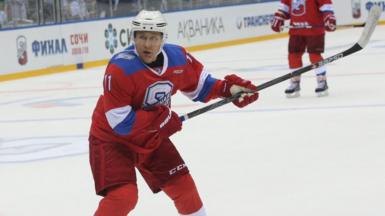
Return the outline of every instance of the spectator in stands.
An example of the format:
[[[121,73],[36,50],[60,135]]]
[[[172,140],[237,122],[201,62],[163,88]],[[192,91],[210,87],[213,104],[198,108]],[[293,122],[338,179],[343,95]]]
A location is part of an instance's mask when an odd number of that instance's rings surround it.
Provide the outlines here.
[[[64,17],[68,20],[83,20],[89,17],[89,15],[87,7],[85,0],[63,0],[62,3]]]
[[[45,0],[43,3],[43,18],[42,23],[46,24],[49,23],[54,23],[55,21],[55,12],[54,14],[55,8],[55,4],[54,0]]]
[[[27,20],[27,15],[28,1],[26,0],[5,0],[5,9],[7,16],[9,20],[9,24],[13,25],[14,26],[28,24],[32,24],[33,22],[32,20],[28,19]]]
[[[88,14],[88,18],[98,18],[99,16],[98,12],[97,1],[95,0],[85,0],[87,8]]]
[[[2,10],[0,10],[0,28],[3,28],[4,24],[6,23],[7,17],[6,13]]]
[[[0,0],[0,28],[4,27],[5,22],[6,24],[7,17],[5,12],[4,11],[4,1],[2,0]]]
[[[144,9],[149,10],[155,10],[166,11],[167,9],[167,1],[163,0],[143,0],[143,5]]]
[[[112,1],[113,5],[113,16],[127,16],[130,14],[137,14],[142,8],[143,0],[114,0]]]

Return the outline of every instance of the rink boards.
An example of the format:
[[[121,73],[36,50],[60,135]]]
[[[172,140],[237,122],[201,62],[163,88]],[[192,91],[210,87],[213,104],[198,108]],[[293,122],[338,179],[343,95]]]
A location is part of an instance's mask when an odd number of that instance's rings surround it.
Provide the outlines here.
[[[132,17],[100,20],[34,27],[0,31],[2,52],[1,53],[0,81],[9,80],[45,74],[64,72],[76,69],[105,65],[111,56],[129,45],[131,41],[130,33],[130,22]],[[206,49],[270,39],[287,35],[285,34],[274,34],[270,28],[270,21],[280,2],[276,1],[268,3],[248,4],[236,6],[212,8],[166,13],[165,16],[169,23],[168,32],[168,42],[179,44],[186,47],[191,51]],[[363,23],[372,4],[379,4],[385,11],[385,1],[360,1],[340,0],[334,3],[338,24]]]

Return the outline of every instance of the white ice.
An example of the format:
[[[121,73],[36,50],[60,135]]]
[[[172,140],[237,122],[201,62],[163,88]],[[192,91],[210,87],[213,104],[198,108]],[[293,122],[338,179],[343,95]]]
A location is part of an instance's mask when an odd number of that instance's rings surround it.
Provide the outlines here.
[[[385,216],[385,26],[378,26],[366,49],[328,65],[329,97],[317,98],[314,92],[316,84],[314,73],[310,72],[303,75],[301,98],[287,99],[283,92],[287,82],[275,85],[260,92],[260,100],[244,109],[238,109],[229,104],[184,122],[183,130],[172,138],[188,165],[199,189],[208,214],[212,216],[248,215],[257,216],[364,216]],[[95,195],[93,181],[88,162],[88,134],[91,114],[100,91],[104,68],[97,68],[0,83],[0,216],[91,216],[96,208],[100,197]],[[287,73],[287,38],[279,39],[193,53],[215,77],[221,78],[229,73],[235,73],[260,84]],[[178,215],[172,203],[163,193],[153,195],[140,177],[138,177],[139,201],[131,215],[144,216],[163,215]],[[325,58],[348,48],[358,40],[362,29],[356,28],[336,31],[327,35]],[[181,114],[190,112],[205,105],[191,102],[182,95],[178,95],[173,98],[174,109]],[[307,55],[303,58],[308,65]]]

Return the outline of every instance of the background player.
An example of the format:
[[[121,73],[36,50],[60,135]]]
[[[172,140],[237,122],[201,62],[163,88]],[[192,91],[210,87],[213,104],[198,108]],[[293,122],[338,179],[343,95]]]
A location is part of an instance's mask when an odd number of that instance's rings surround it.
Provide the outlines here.
[[[289,42],[288,48],[289,54],[288,56],[289,68],[293,70],[303,67],[302,56],[306,50],[309,54],[310,63],[315,63],[323,59],[321,55],[324,51],[325,43],[325,31],[336,31],[336,18],[335,18],[331,0],[281,0],[279,8],[275,14],[271,27],[274,32],[281,32],[283,29],[284,21],[290,19]],[[315,92],[320,96],[327,95],[328,86],[326,76],[326,68],[323,66],[316,69],[317,85]],[[299,96],[301,76],[297,76],[291,78],[289,87],[284,91],[288,97],[295,97]]]
[[[135,207],[138,197],[138,191],[136,183],[135,167],[139,171],[154,194],[162,190],[172,199],[180,215],[202,216],[206,215],[203,205],[194,182],[185,163],[169,137],[182,128],[182,123],[176,113],[171,110],[171,96],[180,91],[194,101],[206,102],[219,97],[227,97],[240,92],[249,92],[243,94],[241,98],[232,102],[239,107],[243,107],[257,100],[259,93],[249,93],[257,88],[251,82],[234,75],[228,75],[222,80],[213,78],[204,68],[202,64],[191,55],[182,47],[165,43],[167,23],[159,11],[142,11],[132,20],[132,35],[134,44],[111,58],[105,72],[103,85],[104,93],[99,99],[93,114],[89,139],[90,145],[90,163],[95,183],[96,193],[103,196],[96,211],[94,216],[125,216]]]

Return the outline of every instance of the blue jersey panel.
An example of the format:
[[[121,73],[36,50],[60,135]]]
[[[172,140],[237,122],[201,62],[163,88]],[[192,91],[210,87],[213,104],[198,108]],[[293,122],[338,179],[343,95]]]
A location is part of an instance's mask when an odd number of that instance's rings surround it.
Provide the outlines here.
[[[204,102],[206,98],[210,92],[213,86],[217,80],[217,79],[211,77],[211,75],[208,75],[206,79],[200,92],[199,93],[198,97],[193,100],[194,101],[199,101]]]
[[[131,111],[124,120],[114,127],[113,130],[120,135],[128,135],[130,132],[132,128],[135,121],[136,113],[133,111]]]
[[[127,49],[117,54],[110,60],[110,64],[114,64],[116,65],[123,70],[126,75],[129,75],[137,72],[141,70],[146,69],[145,65],[143,63],[135,53],[133,50],[132,50]]]
[[[185,55],[181,47],[176,45],[169,44],[165,44],[163,48],[167,55],[169,60],[169,67],[179,66],[183,66],[187,64]]]

